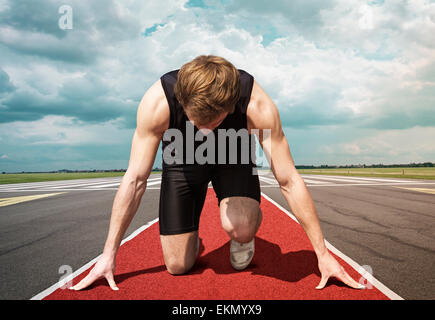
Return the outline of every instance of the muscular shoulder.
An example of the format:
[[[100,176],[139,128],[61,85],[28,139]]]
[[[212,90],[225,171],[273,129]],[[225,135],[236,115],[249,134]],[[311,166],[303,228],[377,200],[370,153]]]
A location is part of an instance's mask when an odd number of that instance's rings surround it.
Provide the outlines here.
[[[254,82],[250,99],[247,109],[248,129],[270,129],[281,126],[278,109],[273,101],[270,97],[254,78]]]
[[[160,79],[159,79],[145,93],[139,105],[137,115],[137,129],[140,131],[150,131],[156,134],[162,134],[168,127],[170,114],[169,107]]]

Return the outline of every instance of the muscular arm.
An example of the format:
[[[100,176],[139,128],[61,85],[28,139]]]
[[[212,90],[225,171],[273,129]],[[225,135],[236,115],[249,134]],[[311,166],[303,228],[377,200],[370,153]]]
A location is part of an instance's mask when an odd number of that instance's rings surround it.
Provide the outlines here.
[[[310,194],[302,178],[295,167],[293,159],[291,155],[288,143],[281,126],[281,122],[277,108],[265,91],[254,81],[254,89],[257,94],[248,107],[248,117],[252,127],[259,130],[270,129],[270,134],[259,135],[259,140],[264,152],[270,160],[270,167],[275,177],[278,182],[282,193],[289,205],[292,211],[303,228],[312,244],[315,252],[318,256],[322,254],[326,251],[326,247],[315,207]]]
[[[113,203],[111,220],[108,235],[103,253],[115,256],[123,236],[136,212],[146,188],[148,178],[150,174],[161,138],[166,125],[164,110],[164,106],[158,104],[165,101],[162,101],[155,96],[155,88],[152,87],[144,96],[138,108],[137,117],[137,127],[133,136],[129,163],[127,171],[123,177]]]
[[[327,250],[316,210],[311,196],[302,178],[295,167],[290,151],[288,143],[282,128],[278,110],[276,106],[272,100],[262,88],[254,81],[253,93],[248,108],[248,129],[259,129],[259,133],[258,138],[263,150],[270,162],[271,169],[289,206],[306,233],[313,247],[318,259],[319,264],[319,268],[322,274],[322,278],[317,288],[320,289],[324,287],[329,277],[336,277],[338,278],[353,288],[362,288],[359,284],[349,276]],[[271,134],[263,134],[265,129],[269,129]]]
[[[164,93],[159,80],[150,87],[143,97],[139,105],[137,113],[137,127],[134,133],[132,141],[130,157],[128,168],[122,180],[113,202],[112,212],[108,234],[103,253],[95,266],[85,278],[71,289],[76,290],[80,290],[86,288],[96,280],[105,277],[113,290],[118,290],[113,277],[115,266],[116,255],[122,239],[139,206],[142,197],[146,189],[147,181],[151,171],[162,135],[169,125],[169,110]]]

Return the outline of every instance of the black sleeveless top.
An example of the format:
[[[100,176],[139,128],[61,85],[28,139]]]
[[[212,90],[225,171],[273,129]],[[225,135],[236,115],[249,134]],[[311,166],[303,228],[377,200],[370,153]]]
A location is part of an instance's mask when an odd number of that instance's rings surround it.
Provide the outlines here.
[[[247,120],[246,113],[252,90],[254,79],[252,75],[243,70],[238,69],[240,76],[240,97],[232,114],[228,114],[219,126],[213,130],[214,138],[214,155],[207,152],[212,148],[206,148],[205,144],[201,150],[204,155],[208,156],[206,164],[255,165],[255,140],[253,134],[247,135]],[[197,148],[206,141],[209,142],[208,135],[204,136],[197,127],[192,125],[174,93],[174,87],[176,82],[179,69],[165,73],[160,78],[170,109],[170,121],[168,129],[162,139],[162,168],[170,166],[182,166],[188,164],[202,165],[204,161],[199,161],[195,155]],[[229,149],[231,144],[228,137],[224,137],[219,134],[220,128],[226,130],[227,134],[232,135],[237,141],[237,157],[235,154],[235,148]],[[183,140],[183,146],[173,143],[177,139],[182,136]],[[175,162],[171,163],[167,160],[169,155],[172,160],[176,154],[180,155]],[[193,137],[197,137],[197,132],[203,139],[198,141]],[[165,149],[169,147],[171,150],[165,153]],[[173,133],[177,131],[180,133]]]

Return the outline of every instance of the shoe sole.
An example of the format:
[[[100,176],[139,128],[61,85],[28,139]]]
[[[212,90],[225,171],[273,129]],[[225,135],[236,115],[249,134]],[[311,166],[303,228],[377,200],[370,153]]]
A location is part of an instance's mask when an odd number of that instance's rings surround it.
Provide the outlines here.
[[[233,254],[230,248],[230,262],[233,268],[239,271],[243,270],[247,267],[248,267],[252,260],[255,252],[255,241],[252,249],[253,250],[249,249],[250,250],[248,258],[245,263],[240,263],[233,260]]]

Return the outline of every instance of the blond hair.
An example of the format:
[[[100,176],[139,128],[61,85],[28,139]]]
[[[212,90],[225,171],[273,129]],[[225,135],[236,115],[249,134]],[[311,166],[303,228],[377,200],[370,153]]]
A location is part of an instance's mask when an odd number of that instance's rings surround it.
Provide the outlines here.
[[[200,55],[191,61],[183,65],[178,72],[178,77],[174,89],[175,96],[184,109],[195,122],[198,125],[203,125],[211,122],[224,112],[233,113],[237,102],[240,96],[240,75],[238,69],[231,63],[222,57],[211,55]]]

